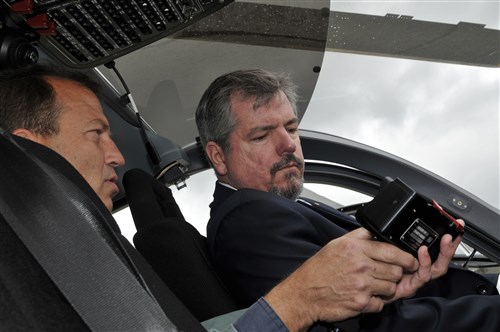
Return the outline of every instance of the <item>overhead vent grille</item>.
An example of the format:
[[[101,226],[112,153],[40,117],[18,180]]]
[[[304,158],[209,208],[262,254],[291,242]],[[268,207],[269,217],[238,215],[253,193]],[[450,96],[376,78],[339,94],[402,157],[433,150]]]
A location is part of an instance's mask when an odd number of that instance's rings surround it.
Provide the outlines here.
[[[195,21],[225,6],[234,0],[94,0],[72,1],[36,0],[24,0],[20,1],[10,1],[9,5],[12,16],[21,16],[29,27],[33,29],[34,33],[40,36],[39,42],[42,47],[59,58],[66,64],[72,67],[89,67],[99,65],[164,37],[189,25]]]

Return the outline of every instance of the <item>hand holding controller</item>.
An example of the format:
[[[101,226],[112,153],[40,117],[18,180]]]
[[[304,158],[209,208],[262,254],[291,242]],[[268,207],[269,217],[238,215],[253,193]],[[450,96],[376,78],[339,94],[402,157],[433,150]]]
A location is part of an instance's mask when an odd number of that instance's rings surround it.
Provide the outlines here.
[[[450,234],[454,240],[459,235],[464,233],[464,227],[433,200],[432,205],[398,178],[383,187],[373,200],[360,208],[356,214],[356,219],[379,239],[393,244],[417,257],[418,249],[424,245],[428,247],[429,254],[433,263],[437,258],[440,251],[440,239],[445,234]]]

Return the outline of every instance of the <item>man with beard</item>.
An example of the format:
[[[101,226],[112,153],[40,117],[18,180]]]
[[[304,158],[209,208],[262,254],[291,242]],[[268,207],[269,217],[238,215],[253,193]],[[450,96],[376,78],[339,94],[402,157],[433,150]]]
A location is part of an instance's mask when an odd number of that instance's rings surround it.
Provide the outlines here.
[[[296,87],[287,77],[260,70],[241,70],[218,77],[203,94],[196,112],[196,120],[202,144],[218,179],[215,190],[207,232],[210,249],[218,272],[240,305],[247,306],[261,297],[325,246],[333,253],[330,263],[335,267],[334,285],[323,294],[337,304],[335,309],[348,315],[339,315],[339,320],[367,313],[357,301],[368,298],[388,308],[388,312],[360,320],[362,327],[384,330],[398,330],[418,325],[423,331],[450,325],[444,314],[458,314],[463,303],[447,305],[441,295],[404,301],[397,301],[415,294],[416,289],[426,282],[446,274],[450,260],[445,259],[447,250],[455,250],[461,237],[452,242],[451,236],[445,235],[442,240],[440,258],[431,265],[429,256],[425,247],[419,248],[418,267],[430,266],[432,276],[423,281],[420,272],[408,269],[400,262],[408,254],[394,246],[372,240],[372,235],[358,225],[351,217],[334,210],[332,221],[296,201],[302,191],[304,164],[299,135],[296,105]],[[496,296],[492,303],[486,304],[486,312],[494,310],[499,301]],[[458,319],[462,331],[473,320]],[[400,271],[398,276],[381,275],[380,271]],[[402,291],[407,285],[417,285],[412,292]],[[473,302],[479,302],[487,297],[476,297]],[[440,308],[436,311],[428,310],[432,306]],[[321,301],[313,305],[321,306]],[[485,308],[481,305],[474,308]]]

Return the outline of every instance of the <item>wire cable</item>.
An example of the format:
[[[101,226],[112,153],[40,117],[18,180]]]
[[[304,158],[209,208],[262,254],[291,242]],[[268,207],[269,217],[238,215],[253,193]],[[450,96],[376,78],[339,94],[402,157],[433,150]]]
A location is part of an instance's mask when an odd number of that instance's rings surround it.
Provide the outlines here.
[[[144,127],[142,117],[141,117],[135,102],[129,89],[125,81],[120,73],[117,69],[113,60],[105,64],[108,69],[112,69],[120,81],[126,93],[121,99],[123,98],[126,102],[130,104],[137,118],[140,131],[143,142],[144,143],[149,157],[152,164],[155,169],[155,174],[158,169],[160,165],[161,159],[156,149],[147,136],[146,131]]]

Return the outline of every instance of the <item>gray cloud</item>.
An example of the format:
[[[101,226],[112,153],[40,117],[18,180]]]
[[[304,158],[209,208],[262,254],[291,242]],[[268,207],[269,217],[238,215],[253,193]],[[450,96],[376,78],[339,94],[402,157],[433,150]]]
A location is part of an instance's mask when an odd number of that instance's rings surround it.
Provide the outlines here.
[[[418,164],[453,182],[493,205],[499,207],[499,79],[499,69],[484,68],[368,56],[329,53],[325,57],[320,79],[312,101],[301,124],[301,128],[322,131],[356,140],[382,149]]]

